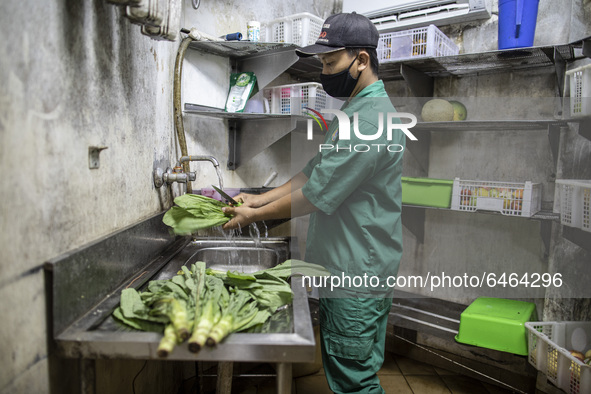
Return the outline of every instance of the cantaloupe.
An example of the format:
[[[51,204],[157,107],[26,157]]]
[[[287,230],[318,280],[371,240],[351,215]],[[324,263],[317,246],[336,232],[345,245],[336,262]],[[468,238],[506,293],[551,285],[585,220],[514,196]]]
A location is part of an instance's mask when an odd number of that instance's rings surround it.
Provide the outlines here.
[[[431,122],[452,121],[454,117],[454,108],[452,104],[446,100],[440,99],[432,99],[425,103],[422,109],[421,116],[424,122]]]
[[[452,105],[454,108],[454,114],[453,121],[462,121],[466,120],[467,116],[467,110],[465,106],[460,102],[456,101],[449,101]]]

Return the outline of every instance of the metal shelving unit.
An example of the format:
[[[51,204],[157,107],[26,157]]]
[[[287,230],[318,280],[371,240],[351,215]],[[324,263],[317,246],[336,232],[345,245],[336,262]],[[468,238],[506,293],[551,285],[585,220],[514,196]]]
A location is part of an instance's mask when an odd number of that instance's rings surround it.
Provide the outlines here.
[[[235,170],[243,163],[249,160],[287,134],[293,131],[297,124],[297,117],[282,115],[243,113],[228,113],[223,110],[186,103],[184,110],[184,114],[204,116],[227,120],[229,129],[229,156],[226,167],[231,170]],[[255,43],[247,41],[193,41],[188,48],[201,52],[229,58],[233,72],[251,71],[255,73],[257,77],[258,88],[261,90],[296,62],[298,57],[295,53],[296,45],[281,43]]]
[[[573,43],[551,46],[546,46],[490,51],[478,53],[469,53],[450,56],[421,58],[390,62],[380,63],[380,78],[386,81],[399,80],[406,80],[416,97],[432,97],[433,77],[480,75],[538,68],[555,68],[560,88],[564,85],[564,73],[566,62],[591,55],[591,37]],[[286,71],[292,75],[301,79],[317,81],[322,68],[318,59],[311,57],[300,59]]]
[[[431,131],[441,131],[439,132],[452,131],[480,130],[493,131],[516,130],[544,130],[550,127],[562,127],[567,125],[565,121],[550,119],[540,119],[538,120],[472,120],[460,121],[438,122],[419,122],[412,130]]]
[[[231,113],[219,111],[203,110],[201,106],[190,104],[186,104],[183,113],[227,120],[229,128],[229,157],[227,163],[228,169],[234,170],[283,137],[292,132],[297,128],[299,120],[305,120],[304,116],[273,114],[249,113]]]
[[[434,77],[482,75],[531,69],[546,69],[555,73],[560,96],[564,91],[564,74],[567,62],[591,55],[591,39],[586,39],[576,42],[562,45],[525,48],[432,58],[413,59],[380,64],[380,78],[386,81],[399,80],[406,81],[414,97],[433,97]],[[547,132],[555,165],[557,164],[560,139],[560,129],[569,125],[565,119],[542,119],[540,120],[472,120],[460,122],[419,122],[412,130],[418,138],[420,143],[412,141],[407,144],[407,148],[413,155],[425,173],[428,173],[431,132],[473,131],[536,130]],[[418,242],[424,241],[424,226],[426,207],[409,206],[405,205],[406,221],[403,216],[404,225],[417,237]],[[549,250],[551,223],[559,220],[559,215],[543,211],[527,219],[541,220],[540,234],[547,250]],[[292,73],[303,77],[311,72],[319,73],[320,65],[316,59],[307,58],[291,66]]]
[[[414,234],[416,238],[420,243],[424,243],[424,233],[425,235],[424,224],[427,210],[435,210],[455,212],[469,214],[482,214],[499,216],[507,216],[498,212],[488,211],[484,211],[466,212],[454,210],[447,208],[443,208],[403,204],[403,213],[402,220],[405,227]],[[549,249],[550,235],[550,227],[552,222],[560,222],[560,214],[549,211],[540,211],[530,217],[508,216],[507,217],[512,218],[534,220],[541,221],[540,234],[547,250]]]
[[[411,59],[397,62],[381,63],[379,76],[386,81],[404,79],[416,97],[430,97],[433,93],[433,77],[477,75],[537,68],[554,68],[561,93],[564,82],[565,62],[591,55],[591,38],[568,44],[497,51],[432,58]],[[281,43],[254,43],[246,41],[194,41],[188,47],[201,52],[230,58],[234,72],[251,71],[256,73],[260,90],[283,72],[306,81],[318,81],[322,66],[316,57],[300,58],[294,53],[298,45]],[[293,131],[296,126],[295,117],[283,115],[257,114],[230,114],[200,109],[192,104],[185,104],[185,113],[220,118],[228,121],[230,136],[230,156],[227,169],[235,169],[285,135]],[[556,120],[533,120],[529,121],[477,121],[451,122],[419,123],[413,130],[428,136],[422,139],[427,141],[420,148],[412,147],[421,162],[427,157],[429,138],[427,131],[459,130],[479,129],[494,130],[518,129],[522,130],[547,129],[550,138],[554,159],[557,160],[559,130],[566,123]]]

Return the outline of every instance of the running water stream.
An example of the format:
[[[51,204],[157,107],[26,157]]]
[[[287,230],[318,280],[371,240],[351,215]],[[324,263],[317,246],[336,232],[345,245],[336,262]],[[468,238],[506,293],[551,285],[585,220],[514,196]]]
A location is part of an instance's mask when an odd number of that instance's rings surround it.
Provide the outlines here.
[[[223,237],[229,244],[231,249],[225,253],[220,253],[220,259],[225,255],[225,261],[217,261],[217,263],[222,263],[228,266],[235,267],[237,271],[244,272],[245,267],[262,266],[264,257],[262,252],[266,249],[261,240],[269,238],[268,228],[265,222],[260,222],[261,229],[257,223],[253,223],[248,226],[250,240],[253,242],[252,246],[246,246],[251,250],[256,249],[257,262],[250,261],[246,262],[243,258],[253,257],[254,253],[241,253],[242,245],[235,241],[242,240],[242,228],[230,230],[223,230],[221,226],[217,227],[214,231]],[[220,175],[220,185],[222,183]]]

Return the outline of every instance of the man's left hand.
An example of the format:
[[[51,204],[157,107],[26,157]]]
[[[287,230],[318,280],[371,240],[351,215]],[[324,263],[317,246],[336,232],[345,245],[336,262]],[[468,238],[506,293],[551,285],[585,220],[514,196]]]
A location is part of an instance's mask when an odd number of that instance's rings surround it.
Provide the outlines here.
[[[230,221],[225,224],[222,228],[225,230],[240,228],[244,228],[255,221],[255,213],[256,209],[243,206],[238,207],[226,207],[221,210],[226,214],[233,216]]]

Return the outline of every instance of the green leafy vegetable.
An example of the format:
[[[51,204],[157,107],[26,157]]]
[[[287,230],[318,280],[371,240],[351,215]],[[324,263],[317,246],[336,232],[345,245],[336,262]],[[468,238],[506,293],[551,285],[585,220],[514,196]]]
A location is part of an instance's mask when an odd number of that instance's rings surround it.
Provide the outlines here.
[[[174,203],[178,206],[174,206],[167,211],[163,218],[163,222],[172,228],[173,232],[178,235],[188,235],[200,230],[222,225],[228,222],[231,217],[226,215],[222,210],[222,208],[230,206],[222,202],[205,196],[192,194],[185,194],[175,198]]]
[[[259,329],[280,307],[291,303],[293,295],[289,284],[286,280],[292,275],[292,264],[296,265],[300,271],[310,274],[329,275],[322,267],[297,260],[289,260],[275,267],[250,274],[229,271],[225,272],[205,268],[205,262],[198,262],[192,265],[190,269],[182,267],[178,274],[169,279],[149,281],[146,291],[140,292],[132,288],[124,289],[121,294],[120,306],[112,313],[116,320],[133,329],[164,333],[156,353],[161,357],[166,357],[173,351],[175,346],[188,339],[189,350],[196,353],[206,346],[215,346],[231,333],[235,332]]]

